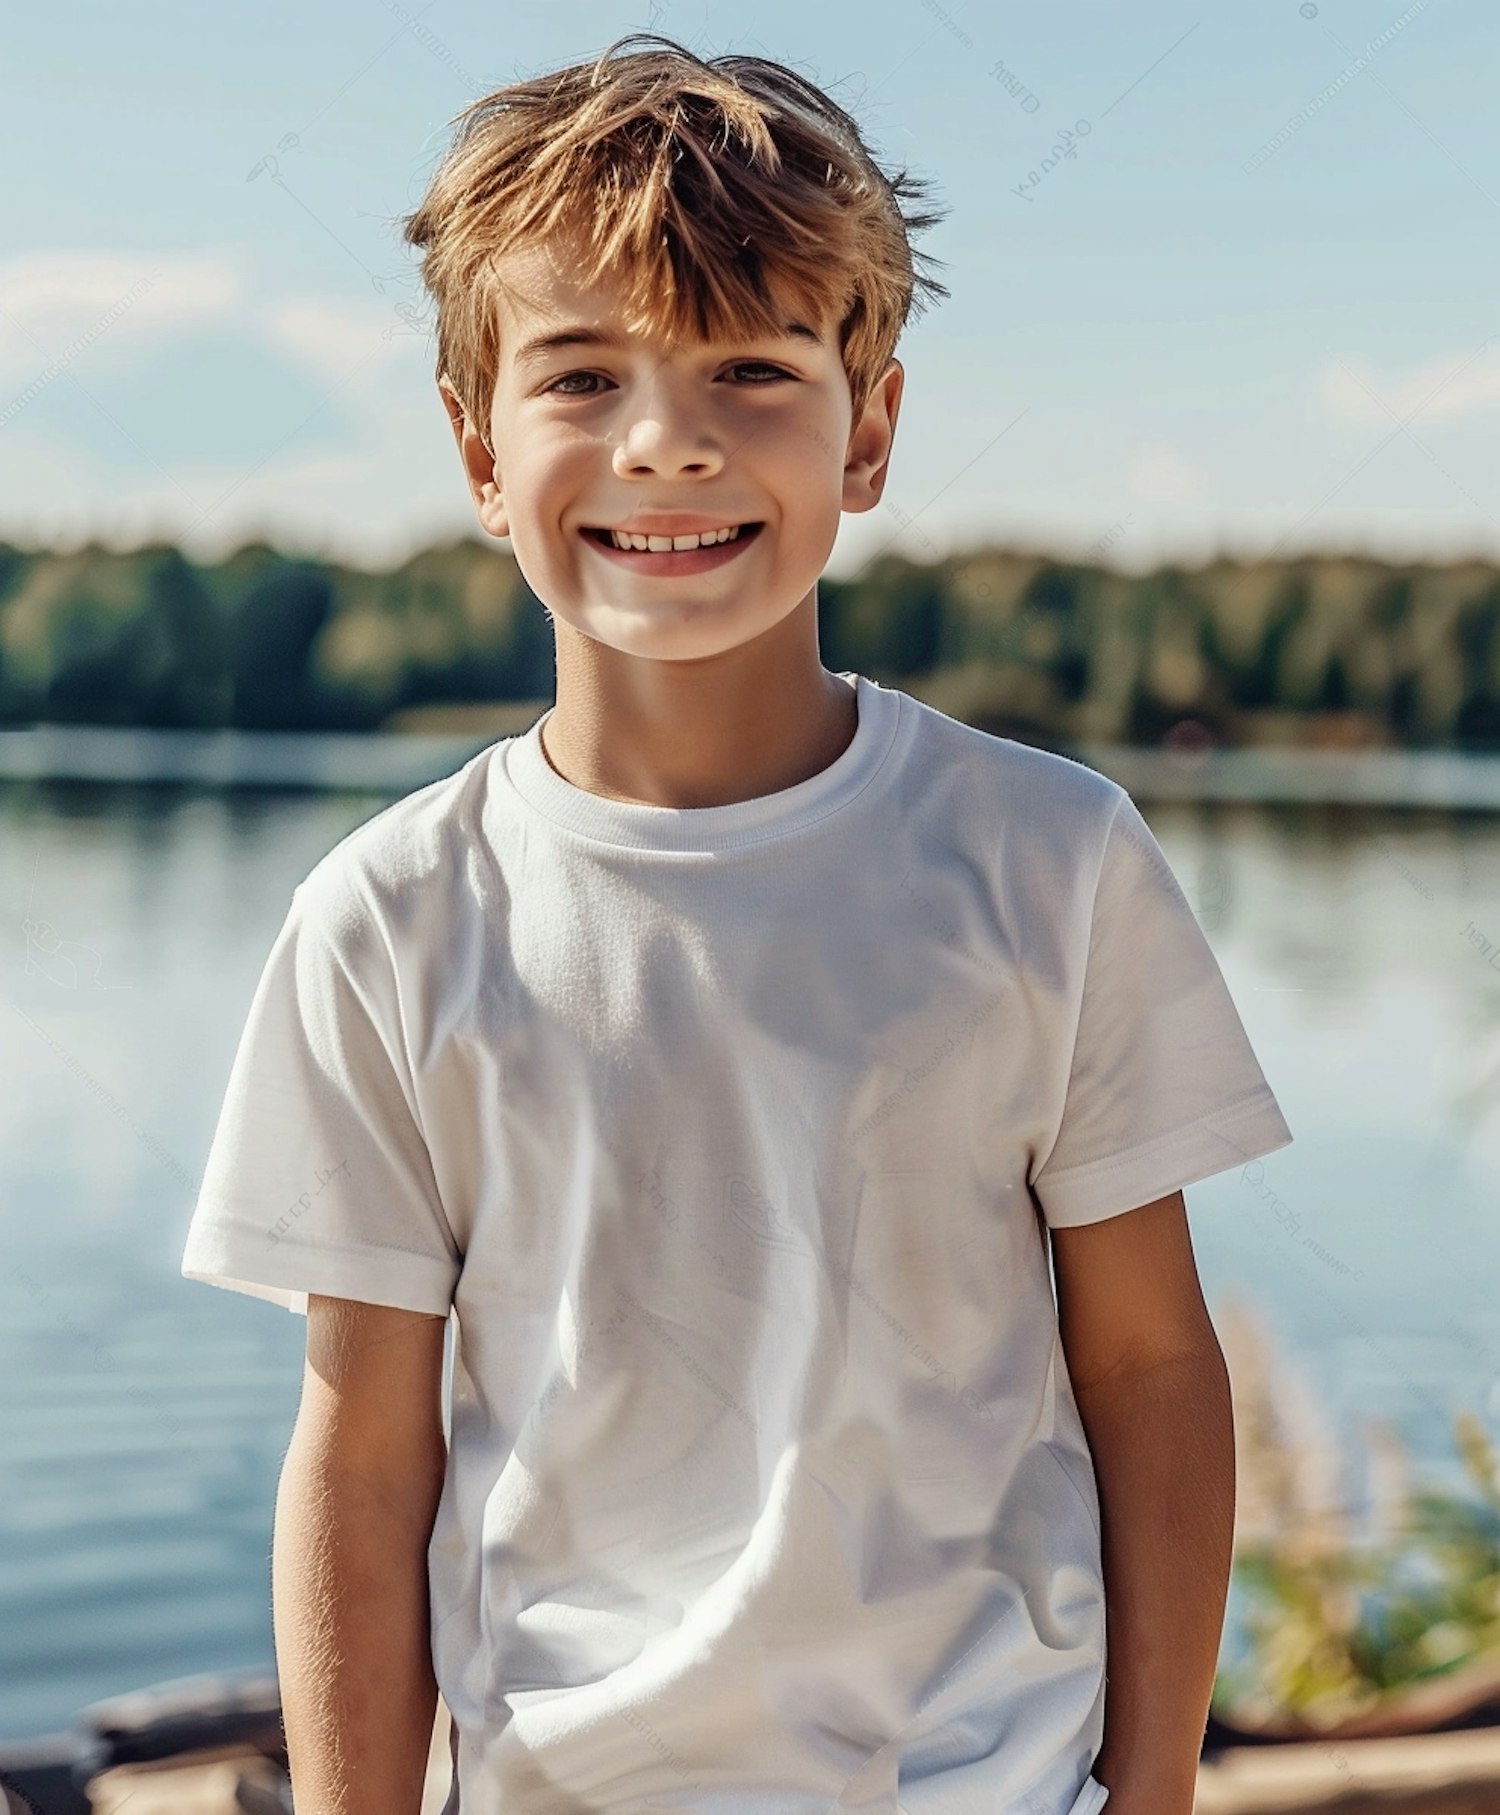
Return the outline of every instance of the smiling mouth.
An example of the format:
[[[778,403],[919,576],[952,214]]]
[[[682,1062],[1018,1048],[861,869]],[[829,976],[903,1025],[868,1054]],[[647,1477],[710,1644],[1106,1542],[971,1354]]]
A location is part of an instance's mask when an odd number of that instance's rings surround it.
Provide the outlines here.
[[[697,542],[686,548],[676,549],[673,545],[675,538],[647,537],[648,547],[644,549],[623,546],[615,541],[611,530],[597,527],[585,527],[581,533],[613,552],[648,554],[693,553],[727,546],[750,539],[764,526],[762,522],[749,522],[731,527],[734,532],[727,537]],[[668,543],[666,547],[649,547],[651,541]]]

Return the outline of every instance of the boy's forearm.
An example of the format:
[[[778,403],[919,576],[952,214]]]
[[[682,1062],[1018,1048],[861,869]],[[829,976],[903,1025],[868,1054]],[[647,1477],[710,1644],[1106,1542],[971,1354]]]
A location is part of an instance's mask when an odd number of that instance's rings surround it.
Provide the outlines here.
[[[1202,1354],[1164,1361],[1138,1372],[1119,1371],[1075,1393],[1092,1454],[1101,1504],[1107,1633],[1105,1730],[1094,1774],[1110,1791],[1109,1815],[1190,1815],[1220,1646],[1231,1565],[1235,1492],[1234,1438],[1228,1373],[1216,1343]]]
[[[442,1477],[425,1471],[422,1489],[386,1495],[294,1437],[281,1475],[276,1505],[273,1557],[273,1619],[283,1718],[297,1815],[419,1815],[437,1705],[430,1641],[427,1548]]]

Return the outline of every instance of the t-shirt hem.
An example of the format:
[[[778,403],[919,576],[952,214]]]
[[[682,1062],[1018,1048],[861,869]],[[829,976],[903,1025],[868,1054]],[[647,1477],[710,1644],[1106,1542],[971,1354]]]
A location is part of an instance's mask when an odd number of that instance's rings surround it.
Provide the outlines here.
[[[1091,1775],[1087,1780],[1069,1815],[1098,1815],[1106,1809],[1109,1795],[1108,1789]]]
[[[1105,1810],[1109,1795],[1108,1790],[1091,1772],[1065,1815],[1100,1815],[1100,1811]]]
[[[452,1304],[456,1272],[453,1263],[406,1251],[379,1251],[363,1247],[312,1246],[286,1238],[270,1244],[262,1227],[253,1230],[231,1215],[209,1213],[195,1216],[183,1254],[181,1276],[277,1303],[294,1314],[306,1315],[310,1293],[447,1316]]]
[[[1268,1084],[1246,1099],[1130,1151],[1035,1181],[1033,1187],[1049,1227],[1084,1225],[1137,1208],[1181,1188],[1283,1148],[1295,1139]]]

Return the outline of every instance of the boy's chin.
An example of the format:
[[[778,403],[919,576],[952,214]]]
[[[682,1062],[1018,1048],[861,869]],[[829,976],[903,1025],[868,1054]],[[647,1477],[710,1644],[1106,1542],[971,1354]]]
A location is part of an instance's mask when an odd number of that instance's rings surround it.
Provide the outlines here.
[[[686,601],[679,607],[661,597],[634,602],[606,601],[547,608],[557,634],[597,644],[638,660],[682,662],[712,659],[752,641],[771,627],[769,621],[744,609],[743,603]]]

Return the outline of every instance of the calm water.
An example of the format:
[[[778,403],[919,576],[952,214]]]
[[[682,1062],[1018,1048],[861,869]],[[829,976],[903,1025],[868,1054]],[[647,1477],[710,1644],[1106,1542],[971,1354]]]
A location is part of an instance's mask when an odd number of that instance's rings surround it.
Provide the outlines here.
[[[0,1099],[0,1468],[0,1738],[65,1728],[86,1701],[197,1671],[273,1667],[269,1564],[276,1479],[297,1403],[305,1322],[276,1307],[179,1278],[178,1264],[192,1201],[251,992],[293,889],[323,852],[389,798],[0,783],[0,911],[4,912],[5,1090]],[[1254,1310],[1351,1456],[1367,1417],[1393,1418],[1423,1466],[1452,1476],[1451,1412],[1468,1407],[1500,1425],[1500,817],[1347,807],[1142,804],[1209,935],[1297,1141],[1249,1177],[1230,1172],[1187,1190],[1204,1291],[1220,1323],[1233,1298]]]

